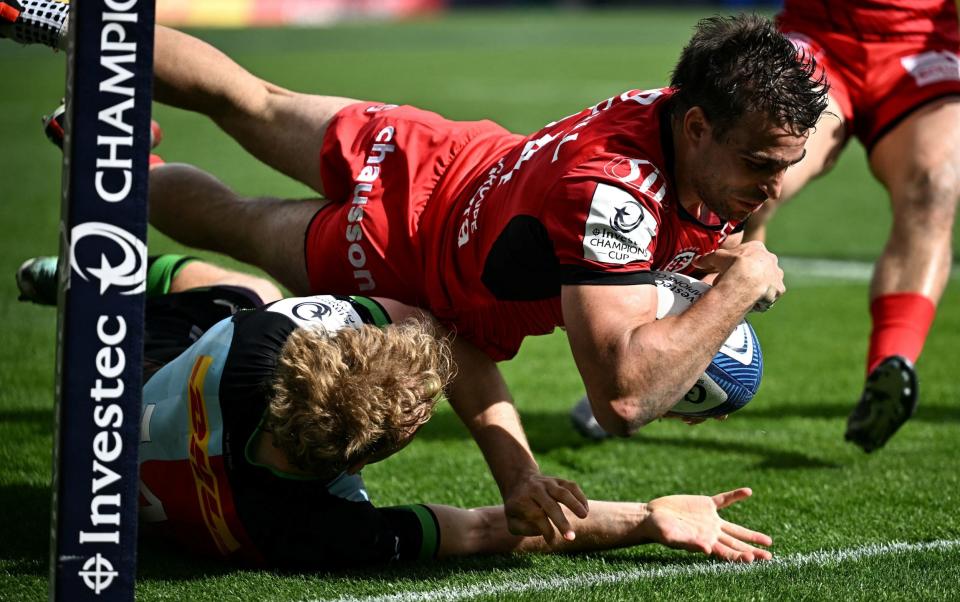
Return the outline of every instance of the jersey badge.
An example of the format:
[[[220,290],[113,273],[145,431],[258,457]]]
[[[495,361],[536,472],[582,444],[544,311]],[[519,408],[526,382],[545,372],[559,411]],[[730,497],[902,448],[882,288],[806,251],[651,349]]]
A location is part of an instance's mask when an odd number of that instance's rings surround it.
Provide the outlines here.
[[[326,295],[315,296],[284,299],[270,305],[266,311],[284,314],[290,318],[300,327],[321,327],[332,333],[346,327],[358,328],[363,324],[359,315],[353,308],[349,301]]]
[[[960,80],[960,59],[955,52],[945,51],[930,51],[901,58],[901,63],[903,67],[916,81],[917,86],[924,86],[944,81],[955,81]]]
[[[646,209],[627,191],[599,182],[593,197],[586,223],[583,241],[584,258],[594,261],[622,265],[636,261],[649,261],[651,257],[650,244],[657,231],[657,219]]]
[[[697,249],[689,248],[681,251],[669,262],[663,267],[662,271],[669,272],[681,272],[689,266],[690,266],[698,254]]]

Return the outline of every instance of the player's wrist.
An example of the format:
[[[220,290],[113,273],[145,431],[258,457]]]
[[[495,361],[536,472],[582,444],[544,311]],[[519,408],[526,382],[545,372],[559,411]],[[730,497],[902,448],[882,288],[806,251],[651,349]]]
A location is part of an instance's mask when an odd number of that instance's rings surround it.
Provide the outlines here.
[[[736,273],[730,276],[718,279],[709,294],[704,296],[713,296],[723,300],[723,303],[734,310],[742,316],[746,314],[766,292],[770,284],[765,280],[749,277],[737,277]]]
[[[518,466],[514,466],[497,474],[497,479],[504,500],[508,499],[514,492],[524,487],[531,481],[541,476],[540,468],[535,462],[531,463],[524,462]]]
[[[636,538],[635,543],[652,543],[659,542],[660,538],[652,520],[652,512],[648,503],[642,502],[634,504],[635,508],[632,510],[635,514],[633,522],[636,526],[635,532]]]

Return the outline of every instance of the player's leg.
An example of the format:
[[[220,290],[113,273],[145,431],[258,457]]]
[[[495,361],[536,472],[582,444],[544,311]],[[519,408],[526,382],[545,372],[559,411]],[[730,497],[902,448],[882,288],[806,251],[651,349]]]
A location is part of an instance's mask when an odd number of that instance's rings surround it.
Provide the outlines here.
[[[253,291],[265,304],[281,299],[283,295],[279,288],[270,280],[241,272],[226,269],[210,263],[199,261],[194,261],[186,264],[179,270],[171,280],[168,292],[175,293],[203,287],[226,286],[241,287]]]
[[[834,98],[830,95],[828,106],[815,129],[811,133],[805,146],[806,154],[800,163],[790,167],[785,174],[780,198],[767,201],[748,221],[745,228],[744,242],[752,240],[766,241],[766,226],[779,207],[786,203],[810,181],[826,173],[835,163],[845,145],[847,138],[842,109]]]
[[[848,421],[847,438],[856,442],[867,451],[880,447],[914,411],[917,394],[912,364],[919,356],[934,317],[935,309],[948,280],[952,256],[952,233],[960,191],[960,97],[951,97],[933,102],[913,113],[877,142],[870,153],[870,165],[875,175],[889,191],[893,217],[890,236],[875,269],[870,291],[872,327],[867,369],[869,376],[863,397]]]
[[[146,276],[145,293],[148,299],[195,288],[219,286],[243,287],[252,291],[266,303],[279,299],[283,296],[274,283],[264,278],[223,268],[200,260],[194,257],[172,254],[149,256]],[[43,305],[56,305],[57,299],[58,256],[41,256],[26,260],[17,271],[16,278],[20,300]]]
[[[292,92],[258,78],[211,45],[179,31],[160,26],[156,30],[154,64],[155,79],[154,98],[159,102],[207,115],[258,159],[285,174],[307,185],[320,194],[324,193],[318,165],[321,148],[328,124],[340,109],[359,101],[343,97],[310,95]]]
[[[214,177],[194,167],[181,164],[168,164],[152,169],[150,180],[150,222],[161,231],[184,245],[211,250],[260,267],[293,292],[300,295],[310,293],[304,255],[304,236],[311,219],[328,201],[317,199],[297,201],[268,198],[244,199]]]
[[[324,193],[317,161],[329,121],[341,108],[359,101],[340,97],[301,94],[289,91],[256,77],[214,47],[191,36],[162,26],[157,26],[154,52],[155,100],[208,116],[257,158],[281,172],[309,186],[320,194]],[[69,4],[48,0],[0,0],[0,35],[25,44],[39,43],[56,48],[64,48],[68,23]]]

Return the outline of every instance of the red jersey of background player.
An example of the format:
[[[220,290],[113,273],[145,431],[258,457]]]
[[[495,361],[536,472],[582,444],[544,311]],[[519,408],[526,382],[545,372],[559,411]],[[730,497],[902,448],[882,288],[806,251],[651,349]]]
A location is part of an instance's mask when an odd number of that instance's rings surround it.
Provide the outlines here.
[[[782,31],[789,31],[795,28],[802,30],[811,26],[816,30],[843,33],[865,40],[873,38],[884,40],[933,37],[949,39],[955,39],[957,35],[957,10],[954,0],[785,0],[783,12],[777,17],[778,25]]]
[[[601,284],[618,285],[652,283],[651,270],[689,272],[695,256],[714,251],[740,224],[720,221],[715,215],[692,217],[679,204],[672,175],[673,146],[668,107],[672,89],[626,92],[543,128],[499,156],[489,154],[485,145],[464,148],[437,191],[438,201],[429,205],[420,229],[427,273],[440,265],[441,277],[426,280],[430,310],[498,361],[514,356],[525,336],[549,333],[563,323],[559,297],[562,284]],[[473,175],[457,178],[460,169]]]

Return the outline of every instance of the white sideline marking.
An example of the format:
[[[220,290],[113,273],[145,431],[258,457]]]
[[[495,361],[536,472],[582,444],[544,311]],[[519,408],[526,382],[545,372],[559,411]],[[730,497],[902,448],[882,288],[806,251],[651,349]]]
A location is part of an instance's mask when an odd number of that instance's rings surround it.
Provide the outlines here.
[[[451,602],[481,596],[492,596],[530,592],[539,592],[576,587],[583,588],[612,583],[622,583],[676,576],[721,575],[762,571],[774,569],[829,565],[885,555],[936,550],[943,551],[960,548],[960,540],[937,540],[929,542],[914,543],[898,542],[869,545],[852,549],[826,550],[776,557],[771,561],[748,564],[733,564],[718,562],[691,565],[687,564],[669,565],[653,568],[591,573],[558,577],[535,577],[512,581],[508,580],[487,581],[474,585],[459,587],[446,587],[433,590],[403,592],[381,596],[336,598],[336,602],[431,602],[438,601]]]

